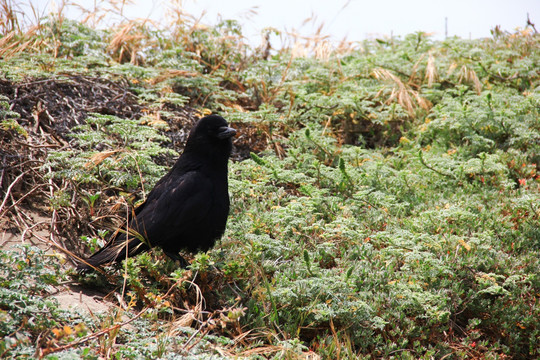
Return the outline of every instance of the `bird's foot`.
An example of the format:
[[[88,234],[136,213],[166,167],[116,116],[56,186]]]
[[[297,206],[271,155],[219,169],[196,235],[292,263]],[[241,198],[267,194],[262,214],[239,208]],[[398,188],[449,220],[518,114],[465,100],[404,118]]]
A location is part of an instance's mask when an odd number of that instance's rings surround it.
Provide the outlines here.
[[[179,254],[178,253],[170,252],[165,252],[166,255],[176,263],[177,262],[178,262],[180,267],[184,269],[191,264],[187,260]]]

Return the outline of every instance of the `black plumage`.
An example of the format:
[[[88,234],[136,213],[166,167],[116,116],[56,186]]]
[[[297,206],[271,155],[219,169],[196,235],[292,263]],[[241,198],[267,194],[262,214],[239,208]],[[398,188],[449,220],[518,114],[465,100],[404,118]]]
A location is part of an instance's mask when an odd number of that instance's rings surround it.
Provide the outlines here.
[[[144,203],[135,209],[134,214],[128,219],[126,227],[116,232],[105,246],[86,260],[88,264],[82,263],[78,266],[78,270],[86,270],[100,265],[118,262],[127,257],[134,256],[154,246],[160,246],[171,259],[181,261],[184,266],[185,262],[179,254],[180,249],[192,252],[209,250],[223,234],[225,230],[230,204],[228,189],[227,167],[232,148],[232,137],[236,134],[235,130],[229,127],[225,119],[216,115],[210,115],[201,119],[190,132],[183,153],[169,172],[157,182]]]

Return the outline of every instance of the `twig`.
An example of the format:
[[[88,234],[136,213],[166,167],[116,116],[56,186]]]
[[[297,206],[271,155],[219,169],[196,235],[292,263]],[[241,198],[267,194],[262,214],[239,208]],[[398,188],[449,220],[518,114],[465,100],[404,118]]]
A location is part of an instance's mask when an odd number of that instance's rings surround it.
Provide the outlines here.
[[[33,229],[38,226],[42,224],[48,223],[45,221],[40,221],[42,222],[38,222],[29,227],[28,227],[22,232],[21,237],[21,241],[24,242],[24,238],[25,238],[27,232],[30,231],[28,232],[32,233],[32,229]]]
[[[0,216],[4,215],[3,212],[6,213],[12,208],[18,204],[23,200],[30,195],[36,190],[40,188],[45,186],[49,186],[49,184],[39,184],[35,186],[24,195],[21,197],[14,203],[8,207],[4,210],[2,210],[3,204],[0,207]]]
[[[536,28],[534,23],[531,22],[530,17],[528,12],[527,15],[527,26],[531,26],[531,27],[534,31],[535,34],[539,33],[538,32]]]
[[[143,175],[136,157],[131,153],[127,154],[133,159],[136,165],[137,170],[141,184],[141,188],[144,201],[147,198],[146,193],[144,186],[144,180]]]
[[[182,350],[188,352],[201,341],[204,337],[211,329],[212,328],[208,326],[203,332],[200,331],[204,328],[203,327],[202,325],[196,332],[191,335],[184,345]],[[197,334],[201,333],[201,337],[191,345],[188,348],[187,346],[193,339]],[[211,320],[211,316],[209,319],[205,321],[205,324],[209,324],[207,323]]]
[[[516,72],[512,75],[508,77],[504,77],[497,74],[491,72],[486,68],[482,62],[478,61],[479,66],[481,67],[484,72],[485,72],[491,77],[499,80],[505,82],[509,81],[514,80],[519,77],[519,72]]]
[[[15,216],[15,221],[17,224],[20,230],[24,228],[28,228],[29,226],[23,216],[24,214],[27,218],[29,216],[24,213],[21,214],[21,213],[18,208],[17,206],[13,207],[16,217]],[[10,195],[12,202],[15,202],[12,195]],[[22,242],[24,242],[24,239],[22,239]],[[22,226],[21,224],[22,222]]]
[[[57,209],[53,207],[53,212],[50,220],[51,226],[50,238],[53,243],[55,243],[54,236],[54,235],[58,233],[57,226]],[[51,199],[54,198],[54,189],[55,185],[53,181],[52,170],[50,166],[47,166],[49,175],[50,175],[48,182],[50,195],[49,195]]]
[[[441,175],[452,178],[452,179],[456,179],[454,175],[452,174],[448,174],[440,171],[427,164],[423,158],[422,154],[422,150],[420,150],[419,153],[419,158],[421,163],[427,168],[431,170],[440,175]]]
[[[20,175],[16,177],[14,181],[10,184],[5,193],[3,202],[0,205],[0,214],[2,213],[2,209],[3,209],[9,197],[11,191],[14,185],[24,176],[29,172],[27,171],[20,174]]]

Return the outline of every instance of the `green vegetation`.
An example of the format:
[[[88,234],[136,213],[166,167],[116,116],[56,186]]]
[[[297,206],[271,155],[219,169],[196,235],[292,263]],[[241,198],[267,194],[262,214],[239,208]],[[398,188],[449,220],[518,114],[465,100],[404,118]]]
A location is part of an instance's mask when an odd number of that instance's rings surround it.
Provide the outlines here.
[[[0,183],[2,231],[13,229],[31,237],[34,227],[26,213],[34,210],[49,218],[50,241],[72,254],[86,253],[102,244],[116,217],[124,218],[129,204],[138,204],[175,159],[195,118],[208,111],[220,113],[240,130],[229,175],[232,206],[226,234],[213,250],[192,257],[190,269],[178,269],[158,250],[144,254],[104,273],[77,277],[61,255],[46,254],[34,247],[0,252],[0,358],[142,358],[304,358],[308,355],[325,359],[372,358],[395,359],[528,359],[540,357],[540,37],[532,28],[509,33],[494,29],[492,39],[435,41],[422,32],[392,39],[368,41],[332,50],[323,42],[303,46],[308,56],[295,56],[287,49],[265,56],[264,49],[249,48],[242,40],[240,27],[230,20],[213,27],[202,27],[180,18],[167,32],[131,21],[112,31],[99,31],[56,15],[43,20],[33,33],[4,28],[0,49],[0,137],[3,171]],[[70,282],[84,283],[87,288],[101,289],[116,306],[106,313],[78,313],[63,308],[50,296]]]

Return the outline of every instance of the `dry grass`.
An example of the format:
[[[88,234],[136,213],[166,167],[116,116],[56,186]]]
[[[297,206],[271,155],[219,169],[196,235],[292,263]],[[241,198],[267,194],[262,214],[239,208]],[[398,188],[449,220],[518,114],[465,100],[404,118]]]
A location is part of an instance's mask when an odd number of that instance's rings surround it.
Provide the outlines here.
[[[375,78],[388,84],[391,88],[390,95],[385,102],[389,103],[396,102],[403,107],[411,117],[415,115],[415,111],[419,108],[427,110],[431,107],[431,103],[427,100],[420,96],[419,92],[413,89],[390,71],[382,68],[377,68],[373,70],[372,74]],[[383,88],[378,94],[380,97],[385,92],[386,88]]]
[[[94,28],[100,26],[106,19],[111,17],[118,18],[122,22],[127,19],[124,15],[124,8],[127,6],[136,4],[134,0],[94,0],[89,8],[76,2],[71,2],[68,4],[79,10],[84,16],[82,22],[85,23]]]
[[[146,24],[151,22],[147,19],[138,19],[136,20],[130,20],[119,25],[115,29],[113,34],[110,39],[108,48],[112,53],[114,59],[120,63],[130,62],[130,63],[138,65],[142,60],[140,54],[144,47],[154,45],[150,43],[152,41]]]
[[[312,56],[318,60],[327,61],[334,55],[345,55],[350,53],[356,49],[354,42],[348,41],[345,38],[336,45],[330,38],[330,36],[321,34],[322,27],[319,27],[316,34],[309,36],[303,36],[296,32],[291,32],[287,33],[291,42],[290,49],[292,58],[303,57],[307,57]]]
[[[430,51],[428,56],[428,60],[426,68],[425,77],[426,82],[427,80],[428,86],[428,87],[432,87],[434,83],[438,81],[439,77],[437,69],[435,64],[435,60],[432,51]]]
[[[304,20],[301,27],[312,25],[316,30],[310,32],[310,36],[301,35],[299,30],[286,31],[288,47],[291,50],[292,58],[313,56],[315,58],[323,61],[327,61],[334,55],[345,55],[355,50],[357,46],[352,42],[344,38],[337,44],[332,40],[330,36],[325,34],[325,22],[319,22],[316,16],[313,14]],[[346,9],[349,5],[351,1],[347,1],[339,11],[338,14]]]
[[[461,65],[461,67],[458,63],[452,62],[447,71],[447,76],[452,75],[456,70],[459,66],[458,75],[458,82],[461,84],[468,84],[473,86],[477,94],[480,94],[482,90],[482,84],[476,72],[470,65],[466,64]]]
[[[114,20],[109,27],[113,29],[113,33],[109,40],[109,50],[116,61],[140,64],[143,59],[142,52],[146,47],[156,45],[151,43],[150,30],[160,30],[169,32],[171,41],[185,45],[187,51],[199,53],[199,49],[192,39],[193,32],[207,28],[201,22],[204,12],[197,18],[185,12],[182,0],[168,0],[165,22],[157,23],[147,18],[127,19],[124,13],[126,6],[133,5],[133,0],[95,0],[90,7],[82,5],[87,3],[62,0],[48,14],[56,29],[61,29],[67,10],[73,9],[82,14],[81,22],[93,28],[98,28]],[[54,37],[52,44],[44,43],[38,36],[44,25],[42,21],[46,14],[44,9],[40,12],[29,0],[0,0],[0,34],[4,35],[0,40],[0,56],[8,57],[21,52],[30,47],[45,52],[53,51],[56,56],[61,43],[58,36]],[[355,50],[358,45],[344,38],[337,44],[324,34],[325,23],[318,23],[315,15],[305,20],[303,26],[310,24],[316,29],[310,36],[300,35],[299,31],[275,32],[285,36],[283,50],[290,51],[293,57],[313,56],[320,60],[327,61],[333,55],[343,55]],[[267,52],[272,48],[269,37],[265,37],[261,48]],[[256,8],[250,8],[247,16],[256,15]],[[34,19],[30,22],[27,13],[31,13]],[[342,11],[349,5],[348,1],[341,10]],[[30,11],[22,11],[26,6]]]
[[[53,44],[48,43],[38,36],[44,30],[42,22],[45,12],[41,11],[30,2],[19,2],[7,0],[0,0],[0,34],[2,37],[0,40],[0,57],[5,58],[11,57],[30,48],[37,52],[41,49],[53,50],[55,55],[59,44],[53,31]],[[61,27],[64,18],[63,14],[65,7],[65,2],[61,1],[54,11],[49,14],[56,26]]]
[[[44,14],[30,2],[27,3],[10,0],[0,0],[0,58],[9,58],[29,48],[37,49],[44,46],[44,42],[37,36],[41,30],[40,22]]]
[[[2,38],[0,40],[0,57],[5,58],[9,58],[15,55],[24,51],[29,48],[37,48],[41,47],[44,42],[40,39],[35,36],[38,32],[40,28],[39,26],[32,26],[28,31],[21,35],[20,35],[18,31],[14,30],[8,33]]]
[[[459,71],[459,83],[467,83],[473,85],[475,90],[477,94],[480,94],[482,90],[482,85],[474,69],[467,65],[462,65]]]
[[[56,2],[49,10],[39,10],[29,1],[0,0],[0,35],[4,35],[0,40],[0,57],[10,57],[25,50],[29,47],[45,52],[51,51],[57,56],[58,49],[61,45],[59,38],[59,33],[65,18],[65,14],[68,9],[75,9],[83,15],[82,22],[94,28],[101,26],[108,19],[120,19],[110,40],[109,49],[120,63],[128,61],[135,63],[140,59],[139,54],[143,47],[149,45],[148,26],[156,26],[147,19],[140,19],[130,20],[125,18],[124,13],[125,6],[133,4],[133,0],[103,0],[94,2],[92,8],[87,8],[75,2],[63,1]],[[46,26],[52,27],[52,45],[40,39],[39,34],[44,31]],[[46,14],[50,20],[48,24],[42,21]]]
[[[40,20],[44,16],[44,12],[39,10],[32,2],[28,1],[4,0],[0,0],[0,34],[5,35],[14,32],[20,34],[25,32],[30,28],[38,24]]]
[[[3,35],[21,31],[19,20],[18,12],[20,12],[16,5],[10,0],[0,0],[0,30]]]

